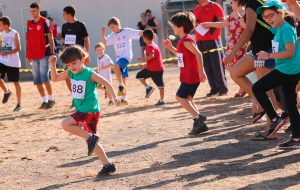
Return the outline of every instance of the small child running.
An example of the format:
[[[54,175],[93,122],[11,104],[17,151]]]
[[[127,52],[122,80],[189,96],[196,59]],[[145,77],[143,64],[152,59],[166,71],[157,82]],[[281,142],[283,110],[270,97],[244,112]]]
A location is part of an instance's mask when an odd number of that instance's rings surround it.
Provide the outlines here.
[[[208,129],[205,123],[206,117],[199,114],[197,107],[193,100],[195,94],[200,83],[206,81],[206,76],[204,72],[203,65],[203,60],[201,52],[199,51],[193,38],[189,35],[195,27],[196,20],[194,15],[190,12],[179,12],[172,17],[170,21],[172,25],[172,28],[175,34],[180,37],[177,48],[173,47],[170,39],[164,40],[163,45],[170,51],[177,56],[178,63],[178,67],[180,67],[180,78],[181,84],[176,94],[176,98],[179,103],[192,115],[194,122],[192,130],[188,135],[197,135],[201,133],[206,132]]]
[[[80,137],[86,140],[88,147],[88,155],[90,155],[94,152],[103,164],[103,166],[98,175],[107,175],[116,171],[114,164],[110,163],[102,146],[98,144],[99,138],[96,134],[97,126],[99,120],[100,108],[98,101],[97,90],[97,84],[103,84],[111,94],[117,106],[120,102],[109,82],[100,76],[91,69],[84,65],[85,59],[88,55],[86,51],[80,45],[71,45],[62,52],[60,56],[61,61],[67,66],[67,70],[58,74],[56,67],[56,57],[52,55],[49,59],[49,63],[51,64],[51,78],[54,82],[63,81],[69,78],[71,79],[72,95],[75,104],[76,112],[64,119],[61,124],[64,130],[72,134]]]
[[[95,51],[97,55],[97,73],[102,77],[105,79],[112,85],[112,78],[111,69],[114,65],[113,61],[111,59],[105,52],[106,49],[104,44],[101,42],[95,45]],[[114,103],[110,94],[106,89],[105,87],[99,86],[99,88],[105,90],[105,97],[108,97],[109,100],[108,105],[114,105]]]
[[[154,105],[163,105],[165,104],[164,99],[164,85],[163,78],[164,66],[162,60],[161,53],[159,48],[153,41],[154,36],[155,36],[153,31],[150,29],[148,29],[143,32],[143,37],[142,35],[143,40],[146,44],[147,45],[145,49],[146,57],[141,58],[137,58],[138,63],[139,62],[148,62],[145,64],[140,64],[140,67],[143,68],[142,70],[137,73],[136,78],[139,79],[146,89],[146,93],[145,98],[149,98],[155,89],[149,85],[146,80],[146,79],[151,78],[156,85],[159,89],[160,93],[160,100]]]

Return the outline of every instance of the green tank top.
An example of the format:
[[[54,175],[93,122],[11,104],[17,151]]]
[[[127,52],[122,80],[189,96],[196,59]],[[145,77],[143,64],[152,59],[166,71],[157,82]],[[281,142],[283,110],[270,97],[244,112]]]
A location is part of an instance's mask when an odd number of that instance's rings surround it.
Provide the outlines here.
[[[92,82],[92,75],[94,72],[92,69],[85,67],[83,71],[77,74],[74,74],[70,71],[68,71],[68,74],[71,80],[71,85],[72,95],[76,111],[88,113],[86,112],[100,112],[100,106],[98,102],[97,88],[97,84],[96,82]]]

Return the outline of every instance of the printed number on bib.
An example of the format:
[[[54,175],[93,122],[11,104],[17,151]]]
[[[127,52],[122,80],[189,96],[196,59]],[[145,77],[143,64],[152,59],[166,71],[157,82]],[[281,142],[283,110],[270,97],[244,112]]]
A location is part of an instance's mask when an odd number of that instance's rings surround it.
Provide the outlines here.
[[[69,45],[73,45],[76,44],[76,35],[65,35],[65,42],[64,43]]]
[[[257,68],[261,68],[265,66],[265,61],[263,60],[255,60],[254,63],[254,67]]]
[[[85,95],[86,83],[86,81],[79,81],[71,79],[72,97],[75,99],[84,99]]]
[[[177,53],[177,55],[178,67],[181,67],[179,68],[184,67],[183,54],[184,53]]]
[[[118,49],[125,48],[125,43],[120,43],[116,45]]]
[[[273,53],[277,53],[279,50],[279,42],[273,41],[272,39],[272,51]]]

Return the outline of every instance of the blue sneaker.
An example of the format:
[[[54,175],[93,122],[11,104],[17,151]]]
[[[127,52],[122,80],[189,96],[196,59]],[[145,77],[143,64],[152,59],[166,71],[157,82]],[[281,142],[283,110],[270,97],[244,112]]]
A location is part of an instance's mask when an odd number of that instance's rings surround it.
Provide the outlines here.
[[[150,86],[146,88],[146,94],[145,98],[149,98],[154,91],[155,89],[152,87]]]

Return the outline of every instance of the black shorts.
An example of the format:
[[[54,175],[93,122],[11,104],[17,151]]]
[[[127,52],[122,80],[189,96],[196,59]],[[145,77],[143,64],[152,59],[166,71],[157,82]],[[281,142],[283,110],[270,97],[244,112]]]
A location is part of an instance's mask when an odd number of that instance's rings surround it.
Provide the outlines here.
[[[136,78],[139,79],[146,79],[151,78],[158,88],[164,88],[163,75],[163,71],[157,71],[157,72],[146,70],[148,69],[143,69],[137,73]]]
[[[1,63],[0,64],[0,75],[1,79],[4,79],[7,74],[7,77],[9,82],[18,82],[19,80],[19,68],[14,67],[10,67],[5,65]]]
[[[188,98],[188,96],[194,97],[195,94],[200,83],[192,84],[181,83],[181,84],[176,94],[176,96],[180,97],[181,98]]]

